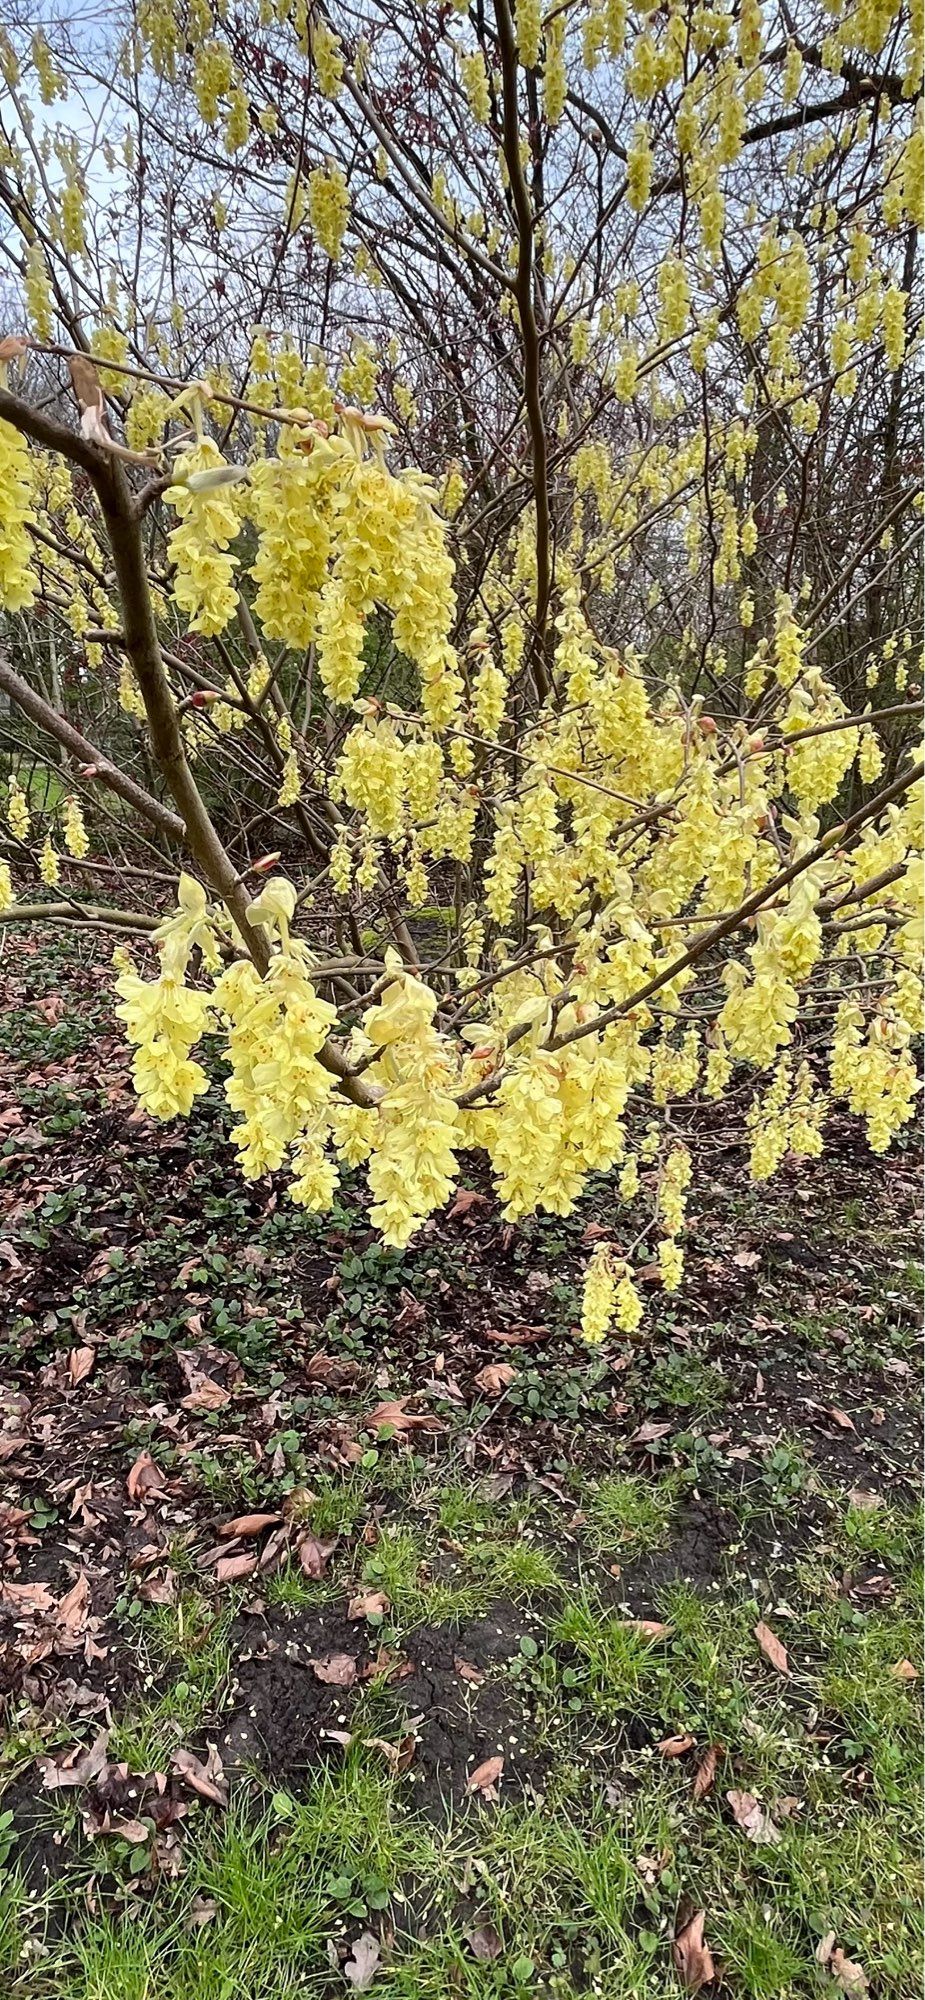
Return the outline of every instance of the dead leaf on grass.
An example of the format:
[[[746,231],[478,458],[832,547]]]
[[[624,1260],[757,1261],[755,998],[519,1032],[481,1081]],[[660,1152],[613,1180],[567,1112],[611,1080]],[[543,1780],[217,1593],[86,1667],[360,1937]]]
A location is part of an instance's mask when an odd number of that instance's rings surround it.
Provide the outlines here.
[[[390,1609],[390,1600],[385,1592],[378,1590],[362,1590],[352,1597],[348,1605],[347,1616],[350,1621],[364,1618],[383,1618]]]
[[[891,1666],[889,1670],[892,1677],[902,1682],[912,1682],[918,1679],[918,1671],[910,1660],[905,1658]]]
[[[512,1364],[500,1362],[487,1364],[474,1376],[474,1384],[488,1396],[497,1397],[516,1379],[518,1371]]]
[[[223,1808],[228,1804],[228,1792],[222,1763],[215,1745],[210,1743],[205,1765],[192,1752],[181,1749],[174,1752],[171,1761],[173,1770],[189,1787],[202,1797]]]
[[[412,1676],[416,1671],[414,1663],[410,1660],[390,1653],[388,1648],[380,1647],[375,1659],[368,1662],[362,1673],[362,1679],[373,1679],[383,1677],[390,1683],[397,1683]]]
[[[672,1429],[672,1424],[666,1423],[645,1422],[631,1436],[629,1440],[630,1444],[643,1445],[656,1442],[668,1434]]]
[[[497,1800],[499,1795],[497,1787],[504,1767],[504,1759],[502,1755],[495,1755],[483,1761],[470,1775],[466,1783],[466,1792],[470,1794],[478,1792],[487,1800]]]
[[[754,1635],[763,1654],[776,1671],[790,1677],[791,1673],[786,1649],[768,1625],[763,1621],[759,1621],[754,1628]]]
[[[257,1556],[253,1553],[242,1552],[234,1555],[221,1557],[216,1563],[214,1572],[216,1581],[222,1583],[234,1582],[245,1578],[252,1574],[257,1565]]]
[[[666,1738],[660,1741],[657,1747],[661,1755],[669,1760],[686,1755],[695,1745],[695,1739],[689,1735],[684,1735]]]
[[[143,1845],[151,1840],[153,1832],[152,1825],[136,1818],[114,1821],[107,1825],[101,1825],[96,1831],[97,1835],[106,1834],[123,1839],[129,1844],[135,1846]]]
[[[736,1823],[750,1841],[757,1845],[777,1845],[780,1841],[780,1832],[769,1813],[751,1793],[735,1790],[729,1790],[725,1795]]]
[[[862,2000],[869,1990],[869,1981],[861,1965],[849,1959],[842,1948],[834,1946],[835,1932],[830,1932],[821,1941],[816,1953],[817,1961],[829,1970],[833,1978],[843,1993],[851,2000]]]
[[[672,1950],[674,1964],[688,1991],[696,1992],[715,1979],[715,1967],[711,1951],[704,1941],[705,1910],[698,1910],[676,1934]]]
[[[402,1775],[410,1766],[413,1761],[417,1745],[417,1739],[414,1728],[397,1743],[378,1737],[363,1739],[364,1747],[375,1749],[382,1752],[394,1775]],[[413,1719],[416,1726],[423,1718],[419,1716]]]
[[[249,1538],[260,1534],[267,1528],[281,1523],[282,1515],[278,1512],[268,1512],[242,1515],[219,1526],[217,1533],[221,1538]]]
[[[850,1506],[855,1510],[861,1512],[873,1512],[883,1507],[884,1501],[881,1495],[864,1489],[856,1488],[850,1490],[847,1497]]]
[[[153,1576],[136,1585],[136,1595],[144,1602],[161,1607],[171,1605],[176,1601],[176,1573],[168,1568],[161,1577]]]
[[[185,1920],[185,1928],[194,1932],[200,1930],[214,1920],[218,1913],[218,1906],[215,1900],[198,1894],[194,1899]]]
[[[654,1640],[662,1639],[670,1635],[674,1629],[671,1624],[656,1620],[641,1618],[632,1618],[619,1621],[623,1629],[635,1631],[641,1637]]]
[[[477,1962],[489,1963],[498,1958],[503,1948],[501,1939],[492,1923],[486,1922],[463,1934]]]
[[[156,1464],[149,1451],[142,1451],[128,1473],[126,1484],[129,1500],[143,1500],[163,1490],[166,1484],[164,1475]]]
[[[96,1357],[96,1350],[92,1346],[84,1345],[70,1350],[67,1359],[68,1372],[72,1386],[77,1386],[89,1376],[93,1369]]]
[[[345,1980],[358,1992],[367,1991],[372,1984],[380,1965],[381,1951],[379,1942],[371,1932],[364,1932],[352,1946],[351,1956],[344,1963],[343,1969]]]
[[[722,1753],[722,1745],[712,1743],[707,1749],[696,1771],[692,1787],[692,1799],[696,1802],[705,1797],[713,1787],[719,1760]]]
[[[41,1757],[36,1760],[41,1773],[44,1789],[51,1791],[84,1787],[100,1776],[107,1765],[108,1731],[103,1731],[88,1748],[78,1745],[53,1757]]]
[[[322,1684],[349,1688],[355,1684],[357,1677],[357,1662],[355,1656],[334,1652],[322,1658],[312,1660],[310,1664],[315,1678]]]
[[[302,1537],[298,1545],[298,1555],[300,1564],[306,1576],[314,1580],[320,1580],[324,1575],[331,1555],[337,1547],[338,1537],[323,1539],[308,1534]]]
[[[365,1420],[365,1427],[371,1431],[389,1427],[398,1434],[420,1428],[440,1428],[439,1422],[432,1415],[412,1413],[406,1410],[405,1405],[408,1398],[380,1402]]]
[[[838,1429],[849,1432],[855,1432],[856,1427],[850,1416],[839,1408],[832,1406],[827,1413]]]

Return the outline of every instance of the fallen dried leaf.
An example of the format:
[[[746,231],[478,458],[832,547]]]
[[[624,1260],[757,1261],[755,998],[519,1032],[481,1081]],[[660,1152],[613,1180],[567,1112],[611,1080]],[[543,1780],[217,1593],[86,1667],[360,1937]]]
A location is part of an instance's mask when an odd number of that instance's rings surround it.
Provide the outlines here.
[[[257,1565],[257,1558],[255,1554],[247,1552],[219,1558],[215,1566],[215,1577],[217,1582],[225,1583],[240,1580],[252,1574]]]
[[[376,1430],[388,1427],[398,1433],[409,1431],[417,1428],[438,1427],[436,1419],[430,1415],[409,1412],[405,1409],[406,1397],[397,1400],[384,1402],[378,1405],[365,1420],[366,1429]]]
[[[494,1961],[502,1951],[502,1942],[494,1926],[488,1921],[463,1934],[476,1960],[485,1963]]]
[[[399,1292],[400,1310],[395,1321],[395,1332],[401,1332],[423,1324],[426,1318],[426,1307],[404,1286]]]
[[[705,1944],[703,1935],[706,1913],[701,1910],[694,1913],[676,1935],[672,1950],[674,1964],[688,1991],[696,1992],[715,1979],[715,1966],[709,1947]]]
[[[545,1327],[535,1327],[526,1326],[512,1329],[482,1329],[482,1338],[491,1342],[515,1348],[534,1343],[549,1338],[549,1329]]]
[[[347,1617],[351,1620],[363,1618],[383,1618],[390,1608],[390,1600],[385,1592],[377,1590],[363,1590],[354,1595],[348,1604]]]
[[[93,1369],[96,1357],[96,1350],[91,1346],[85,1345],[70,1350],[67,1359],[68,1371],[72,1385],[76,1386],[88,1377]]]
[[[0,1586],[0,1602],[15,1611],[31,1611],[39,1613],[50,1611],[54,1607],[55,1601],[47,1586],[41,1583],[18,1583],[4,1580]]]
[[[56,1608],[56,1622],[66,1636],[75,1637],[85,1629],[91,1598],[89,1581],[85,1572],[81,1571],[73,1586],[59,1602]]]
[[[712,1743],[707,1749],[696,1771],[692,1787],[692,1799],[697,1802],[709,1793],[714,1783],[719,1760],[722,1753],[722,1745]]]
[[[35,1760],[42,1772],[43,1788],[50,1791],[84,1787],[96,1779],[107,1765],[108,1731],[103,1731],[86,1750],[78,1745],[56,1757],[40,1757]]]
[[[918,1672],[913,1663],[906,1658],[903,1659],[891,1666],[889,1671],[892,1676],[901,1682],[912,1682],[918,1679]]]
[[[459,1656],[454,1656],[454,1668],[459,1677],[476,1685],[484,1684],[485,1675],[477,1665]]]
[[[230,1392],[208,1375],[200,1371],[188,1369],[188,1379],[193,1379],[193,1385],[188,1394],[181,1399],[181,1406],[190,1411],[215,1411],[223,1408],[231,1401]]]
[[[142,1500],[163,1490],[166,1483],[164,1475],[152,1459],[150,1452],[144,1450],[136,1460],[128,1474],[126,1482],[127,1493],[130,1500]]]
[[[372,1933],[364,1932],[353,1945],[351,1955],[343,1965],[344,1978],[358,1992],[366,1991],[371,1986],[380,1964],[381,1956],[380,1944]]]
[[[208,1761],[204,1764],[191,1752],[181,1749],[174,1752],[171,1761],[173,1769],[182,1780],[200,1796],[221,1807],[228,1806],[228,1793],[222,1763],[215,1745],[209,1744]]]
[[[185,1919],[185,1927],[193,1932],[199,1930],[215,1919],[218,1913],[218,1906],[214,1899],[204,1897],[197,1894],[192,1903]]]
[[[311,1383],[323,1384],[337,1391],[350,1387],[357,1379],[359,1372],[359,1363],[345,1358],[334,1356],[323,1350],[319,1350],[310,1359],[305,1369],[306,1380]]]
[[[162,1577],[153,1576],[136,1585],[136,1594],[141,1601],[158,1606],[172,1605],[176,1599],[176,1573],[168,1568]]]
[[[855,1432],[856,1427],[852,1419],[841,1409],[834,1406],[829,1408],[828,1413],[831,1419],[839,1429],[850,1432]]]
[[[754,1630],[754,1635],[762,1652],[771,1665],[782,1675],[790,1676],[791,1672],[786,1649],[774,1633],[764,1621],[759,1621]]]
[[[364,1739],[365,1747],[379,1750],[385,1757],[393,1773],[397,1775],[403,1774],[410,1766],[413,1761],[417,1745],[417,1738],[413,1729],[397,1743],[378,1737]],[[417,1716],[415,1724],[423,1718]]]
[[[671,1423],[663,1423],[647,1422],[640,1426],[631,1436],[629,1440],[630,1444],[643,1445],[655,1442],[668,1435],[672,1428]]]
[[[470,1794],[478,1792],[487,1800],[496,1800],[498,1796],[497,1785],[503,1771],[504,1759],[502,1755],[495,1755],[483,1761],[470,1775],[466,1784],[466,1792]]]
[[[864,1512],[873,1512],[883,1507],[884,1503],[882,1496],[876,1493],[864,1489],[857,1488],[849,1490],[848,1501],[850,1506],[857,1511]]]
[[[664,1758],[673,1759],[686,1755],[695,1745],[695,1739],[687,1734],[663,1739],[657,1746],[660,1753]]]
[[[516,1379],[518,1371],[512,1364],[500,1362],[487,1364],[474,1376],[475,1386],[491,1397],[499,1397],[510,1383]]]
[[[635,1631],[642,1637],[654,1640],[663,1638],[671,1634],[675,1628],[670,1624],[655,1620],[640,1618],[632,1618],[618,1621],[624,1629]]]
[[[96,1838],[103,1834],[121,1838],[131,1845],[139,1846],[145,1844],[152,1838],[153,1828],[151,1824],[135,1818],[115,1821],[95,1829]]]
[[[842,1948],[838,1947],[831,1954],[828,1963],[830,1972],[843,1993],[850,1996],[850,2000],[862,2000],[869,1990],[869,1982],[863,1969],[859,1964],[848,1959]]]
[[[349,1688],[355,1684],[357,1677],[357,1662],[354,1656],[344,1653],[332,1653],[322,1658],[314,1659],[310,1663],[315,1679],[324,1684]]]
[[[324,1577],[328,1562],[337,1545],[338,1537],[323,1540],[308,1534],[303,1536],[298,1545],[299,1560],[304,1573],[314,1581]]]
[[[779,1845],[781,1835],[769,1813],[751,1793],[734,1790],[728,1790],[726,1796],[737,1825],[755,1845]]]
[[[451,1206],[447,1212],[447,1220],[467,1217],[475,1210],[479,1208],[491,1209],[492,1203],[490,1198],[474,1190],[459,1189]]]
[[[280,1512],[268,1512],[243,1515],[221,1525],[216,1532],[223,1538],[248,1538],[260,1534],[268,1527],[278,1524],[282,1519]]]

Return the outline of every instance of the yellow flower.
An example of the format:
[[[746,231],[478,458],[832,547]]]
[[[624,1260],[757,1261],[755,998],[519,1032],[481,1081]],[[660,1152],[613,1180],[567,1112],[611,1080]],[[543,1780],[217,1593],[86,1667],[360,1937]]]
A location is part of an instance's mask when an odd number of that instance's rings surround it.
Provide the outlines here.
[[[215,442],[203,437],[189,451],[179,456],[174,465],[174,481],[164,497],[180,516],[180,524],[168,537],[168,555],[174,566],[173,594],[178,607],[188,615],[191,629],[212,637],[224,631],[236,612],[235,559],[226,551],[239,532],[240,522],[231,487],[221,484],[198,486],[197,482],[211,473],[219,472],[226,464]]]
[[[0,420],[0,607],[11,613],[29,609],[36,600],[37,582],[31,570],[32,542],[28,530],[36,521],[31,503],[31,468],[26,444],[19,432],[5,421]]]

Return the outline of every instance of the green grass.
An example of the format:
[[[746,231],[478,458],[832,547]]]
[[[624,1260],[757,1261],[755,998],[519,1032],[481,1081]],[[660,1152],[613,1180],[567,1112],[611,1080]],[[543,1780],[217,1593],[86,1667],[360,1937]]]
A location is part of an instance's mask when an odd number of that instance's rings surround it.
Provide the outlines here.
[[[363,1569],[391,1592],[411,1652],[415,1619],[441,1609],[451,1630],[459,1610],[520,1593],[534,1638],[492,1672],[522,1704],[521,1739],[535,1742],[542,1774],[535,1799],[504,1782],[498,1804],[455,1798],[423,1808],[414,1776],[393,1777],[364,1737],[400,1734],[401,1689],[375,1682],[358,1693],[351,1719],[356,1741],[296,1794],[247,1779],[224,1815],[194,1801],[182,1829],[183,1875],[132,1879],[124,1844],[82,1840],[72,1804],[64,1808],[70,1876],[44,1899],[24,1892],[12,1856],[0,1891],[0,1975],[14,2000],[307,2000],[347,1988],[331,1964],[365,1928],[386,1939],[375,1989],[403,2000],[503,2000],[540,1993],[548,2000],[670,2000],[673,1923],[682,1896],[707,1911],[707,1938],[735,2000],[810,2000],[823,1990],[814,1952],[828,1929],[881,1993],[907,2000],[918,1992],[919,1734],[914,1690],[891,1669],[916,1651],[918,1542],[912,1509],[833,1507],[826,1536],[789,1578],[786,1606],[739,1593],[704,1596],[682,1581],[665,1589],[656,1605],[668,1631],[648,1638],[602,1604],[591,1567],[579,1585],[564,1580],[529,1510],[509,1509],[517,1533],[498,1533],[505,1510],[458,1489],[444,1509],[420,1493],[418,1519],[388,1523]],[[198,1593],[186,1589],[176,1607],[144,1616],[144,1641],[153,1676],[170,1661],[175,1680],[114,1734],[114,1752],[146,1761],[220,1707],[229,1669],[230,1604],[216,1621]],[[584,1513],[597,1532],[641,1546],[669,1530],[678,1489],[633,1477],[588,1487]],[[887,1564],[893,1590],[885,1602],[853,1605],[836,1585],[851,1551]],[[731,1819],[728,1789],[750,1790],[775,1817],[777,1844],[753,1846]],[[792,1676],[774,1673],[753,1636],[764,1615],[788,1644]],[[431,1578],[441,1519],[456,1527],[455,1582]],[[714,1789],[695,1801],[690,1781],[708,1743],[722,1745]],[[476,1924],[494,1926],[499,1955],[480,1964],[466,1938]],[[691,1735],[694,1747],[678,1759],[659,1754],[662,1738]]]
[[[587,1538],[603,1552],[635,1552],[660,1546],[666,1540],[677,1498],[677,1481],[668,1476],[656,1483],[638,1476],[628,1475],[624,1477],[606,1478],[590,1484],[585,1507]]]
[[[141,1625],[142,1656],[147,1668],[146,1680],[161,1691],[137,1702],[116,1718],[110,1738],[110,1754],[114,1759],[127,1761],[135,1772],[160,1768],[173,1750],[199,1732],[209,1717],[219,1711],[233,1669],[229,1634],[233,1616],[232,1600],[216,1610],[194,1591],[181,1591],[175,1605],[147,1610]]]

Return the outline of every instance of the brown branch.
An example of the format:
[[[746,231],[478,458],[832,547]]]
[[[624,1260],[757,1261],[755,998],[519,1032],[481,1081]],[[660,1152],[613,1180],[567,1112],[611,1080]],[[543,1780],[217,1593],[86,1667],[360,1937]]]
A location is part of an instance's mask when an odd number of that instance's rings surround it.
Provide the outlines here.
[[[169,808],[120,770],[64,717],[31,688],[0,651],[0,689],[45,733],[57,741],[81,764],[92,767],[94,778],[123,799],[151,824],[174,840],[185,840],[184,821]]]
[[[515,292],[520,322],[524,364],[524,397],[530,433],[536,530],[537,588],[529,661],[541,701],[549,695],[551,684],[545,656],[546,631],[551,597],[551,526],[548,478],[548,448],[542,397],[540,336],[534,304],[534,218],[520,154],[516,37],[508,0],[494,0],[502,76],[503,146],[518,229],[518,257]]]
[[[53,902],[15,903],[0,911],[0,927],[13,923],[42,923],[47,922],[83,925],[146,934],[153,932],[161,921],[161,917],[140,912],[119,910],[93,905],[75,905]]]
[[[33,442],[76,463],[94,479],[107,462],[101,448],[85,439],[45,411],[36,409],[0,385],[0,416]]]

